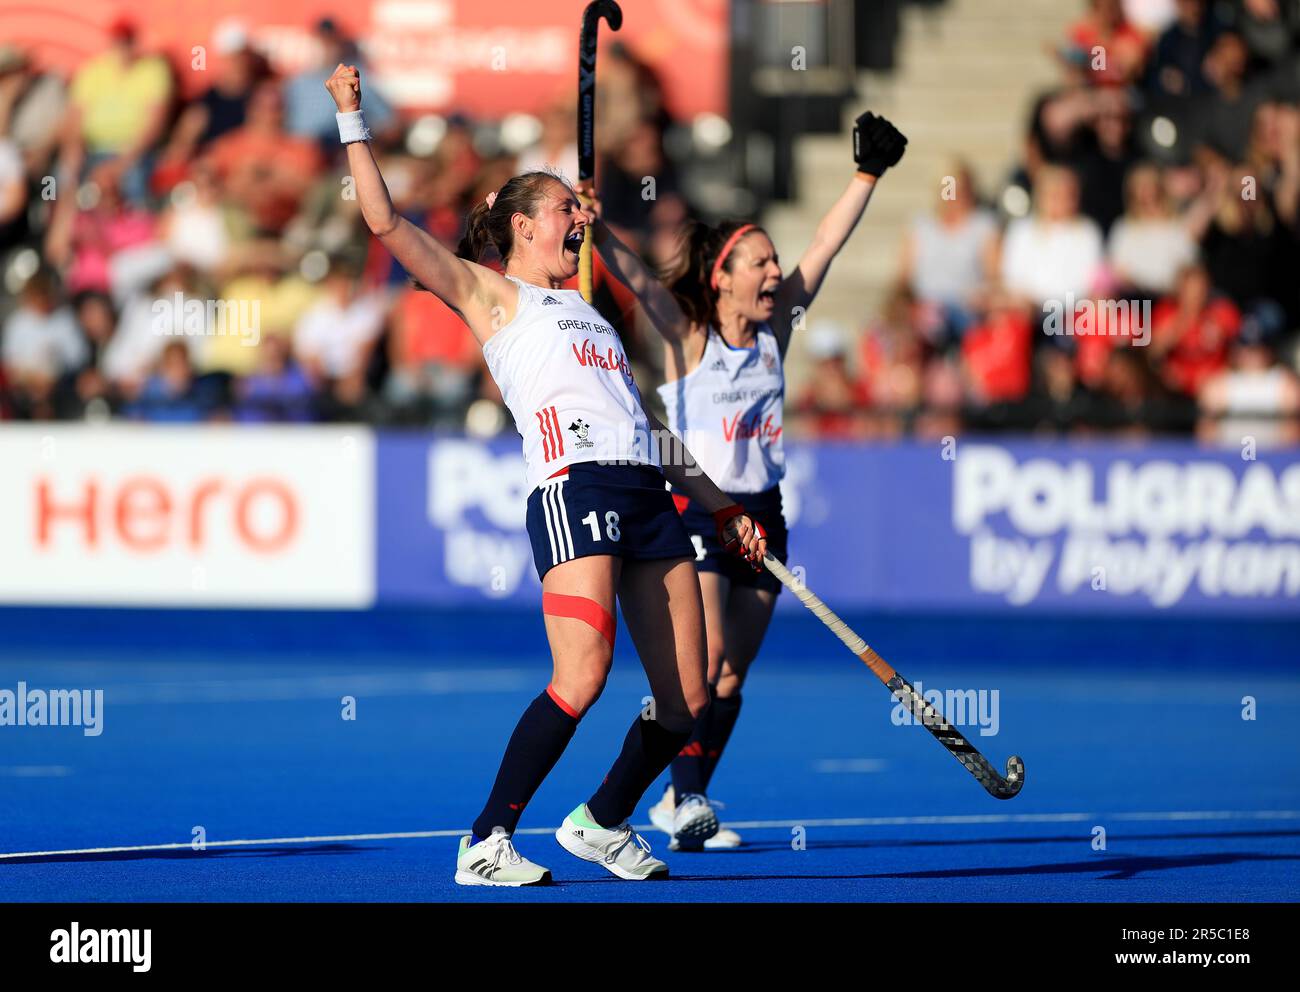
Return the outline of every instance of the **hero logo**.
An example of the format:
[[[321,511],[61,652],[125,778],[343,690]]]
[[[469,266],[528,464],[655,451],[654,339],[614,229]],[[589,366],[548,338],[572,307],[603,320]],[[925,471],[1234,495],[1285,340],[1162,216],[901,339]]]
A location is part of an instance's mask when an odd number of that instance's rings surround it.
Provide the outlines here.
[[[94,551],[113,540],[132,552],[160,552],[180,545],[196,552],[232,536],[245,550],[268,555],[284,550],[298,534],[301,514],[294,492],[282,480],[264,477],[238,481],[210,478],[198,480],[193,487],[181,487],[159,477],[138,475],[115,482],[89,477],[77,487],[59,489],[44,476],[36,481],[34,515],[36,546],[39,550],[51,550],[60,534],[76,534],[84,546]],[[221,524],[228,525],[214,535]]]
[[[428,459],[428,518],[444,534],[444,569],[447,580],[497,598],[514,594],[527,574],[532,550],[525,531],[527,483],[523,457],[516,452],[495,456],[487,447],[471,441],[441,440],[432,445]]]
[[[1114,596],[1142,595],[1158,608],[1176,604],[1195,586],[1205,598],[1300,597],[1300,542],[1286,539],[1300,538],[1300,463],[1275,469],[1264,461],[1249,465],[1239,477],[1226,461],[1116,460],[1103,467],[1081,459],[1063,463],[1040,457],[1018,462],[1010,452],[994,446],[967,445],[954,462],[953,524],[958,533],[971,536],[970,579],[973,590],[1002,596],[1014,606],[1033,602],[1044,590],[1055,563],[1057,592],[1067,595],[1101,592]],[[995,534],[993,524],[999,517],[1004,521]]]
[[[604,354],[598,353],[595,347],[590,340],[584,339],[581,349],[575,341],[571,346],[579,364],[584,367],[592,366],[608,371],[620,371],[627,380],[631,381],[633,377],[625,355],[617,348],[610,346]]]

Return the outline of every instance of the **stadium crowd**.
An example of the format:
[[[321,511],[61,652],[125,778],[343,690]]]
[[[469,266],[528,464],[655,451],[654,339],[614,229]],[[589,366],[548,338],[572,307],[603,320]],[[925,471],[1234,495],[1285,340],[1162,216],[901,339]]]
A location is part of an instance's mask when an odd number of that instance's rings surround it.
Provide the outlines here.
[[[939,436],[968,429],[1189,434],[1233,444],[1249,434],[1262,445],[1300,442],[1300,383],[1295,375],[1300,307],[1300,0],[1088,0],[1058,51],[1062,81],[1035,103],[1018,169],[988,204],[962,162],[950,167],[933,210],[910,227],[889,301],[858,330],[811,326],[806,339],[812,366],[790,389],[791,430],[819,437]],[[111,46],[63,80],[11,44],[0,48],[0,418],[282,421],[352,420],[497,432],[510,424],[467,328],[431,294],[418,291],[366,231],[353,197],[323,81],[339,61],[363,63],[353,42],[328,18],[315,25],[316,59],[304,72],[278,79],[237,22],[218,30],[209,87],[185,101],[175,65],[139,46],[130,20],[114,22]],[[397,208],[454,249],[467,208],[518,170],[548,165],[576,175],[572,94],[562,94],[523,140],[460,116],[403,121],[371,87],[365,108]],[[605,221],[658,265],[668,266],[692,211],[664,137],[672,123],[652,72],[615,45],[600,65],[598,173]],[[631,300],[598,271],[598,307],[624,331],[634,363],[655,375],[658,342],[631,318]],[[647,176],[656,178],[656,199],[640,197]]]

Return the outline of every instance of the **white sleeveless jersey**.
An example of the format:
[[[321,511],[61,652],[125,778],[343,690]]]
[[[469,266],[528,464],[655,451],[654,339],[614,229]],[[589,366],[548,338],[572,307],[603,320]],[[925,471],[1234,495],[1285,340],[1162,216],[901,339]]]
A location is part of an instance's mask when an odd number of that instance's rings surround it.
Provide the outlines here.
[[[521,435],[530,491],[572,463],[595,461],[659,465],[648,422],[620,337],[576,290],[543,289],[507,275],[519,288],[518,309],[513,319],[483,346],[485,360]]]
[[[667,427],[681,438],[706,473],[726,493],[758,493],[776,486],[784,476],[783,425],[784,379],[782,359],[776,337],[767,325],[761,325],[751,348],[732,348],[710,327],[703,356],[698,366],[686,376],[658,387],[667,412]]]

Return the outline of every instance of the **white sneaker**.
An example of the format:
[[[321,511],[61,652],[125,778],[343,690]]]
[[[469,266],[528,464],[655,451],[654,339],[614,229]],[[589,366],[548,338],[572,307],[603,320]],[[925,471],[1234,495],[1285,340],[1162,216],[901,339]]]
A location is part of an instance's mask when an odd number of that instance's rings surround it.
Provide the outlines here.
[[[648,812],[651,822],[656,828],[672,837],[669,846],[669,851],[688,850],[700,850],[698,842],[692,844],[689,840],[684,847],[675,836],[676,804],[674,788],[670,783],[666,788],[659,802],[649,808]],[[719,825],[716,833],[704,840],[703,850],[733,849],[741,846],[743,842],[741,837],[737,832]],[[715,812],[724,805],[720,801],[705,799]]]
[[[648,813],[650,821],[655,828],[671,836],[673,832],[673,823],[676,806],[674,788],[670,783],[666,787],[660,800],[649,808]]]
[[[719,824],[713,806],[704,795],[691,793],[682,795],[677,801],[673,817],[672,829],[673,841],[671,850],[701,850],[704,844],[718,832]]]
[[[470,844],[471,836],[461,837],[457,859],[456,883],[463,885],[506,886],[511,887],[549,884],[552,880],[550,871],[522,857],[513,846],[510,835],[498,828],[488,838],[476,844]]]
[[[717,833],[705,841],[703,846],[705,850],[726,849],[734,849],[742,846],[743,840],[737,832],[728,828],[720,827]]]
[[[614,829],[603,828],[592,820],[584,803],[567,816],[556,832],[556,840],[570,853],[584,860],[599,864],[618,877],[629,880],[653,880],[666,879],[669,874],[668,865],[652,856],[649,844],[625,821]]]

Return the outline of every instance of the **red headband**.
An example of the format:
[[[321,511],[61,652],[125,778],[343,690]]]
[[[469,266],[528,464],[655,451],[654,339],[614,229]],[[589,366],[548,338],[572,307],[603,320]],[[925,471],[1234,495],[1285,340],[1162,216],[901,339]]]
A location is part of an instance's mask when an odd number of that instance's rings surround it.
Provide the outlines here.
[[[755,224],[745,224],[736,230],[728,239],[724,245],[713,267],[710,280],[711,289],[718,290],[718,276],[728,256],[740,238],[755,228]]]

